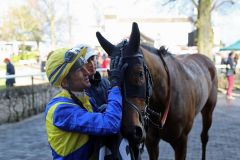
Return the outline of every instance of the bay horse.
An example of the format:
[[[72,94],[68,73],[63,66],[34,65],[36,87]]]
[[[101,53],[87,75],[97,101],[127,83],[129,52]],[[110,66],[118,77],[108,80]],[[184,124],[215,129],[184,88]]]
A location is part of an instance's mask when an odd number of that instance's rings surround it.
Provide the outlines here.
[[[159,155],[159,143],[161,139],[169,143],[174,151],[176,160],[186,160],[188,135],[191,130],[196,115],[201,112],[202,118],[202,130],[201,134],[202,150],[202,160],[205,160],[206,154],[206,147],[208,140],[208,131],[212,123],[212,116],[217,100],[217,73],[214,65],[210,59],[201,54],[188,54],[176,56],[172,54],[162,47],[158,49],[146,45],[140,44],[140,32],[137,23],[133,22],[132,29],[129,41],[123,41],[117,45],[113,45],[98,32],[96,34],[99,42],[103,49],[113,58],[116,56],[122,56],[124,63],[128,63],[128,66],[124,73],[124,81],[122,85],[123,105],[123,110],[122,125],[121,129],[123,136],[127,138],[134,153],[135,160],[140,158],[140,150],[142,142],[145,142],[150,160],[157,160]]]

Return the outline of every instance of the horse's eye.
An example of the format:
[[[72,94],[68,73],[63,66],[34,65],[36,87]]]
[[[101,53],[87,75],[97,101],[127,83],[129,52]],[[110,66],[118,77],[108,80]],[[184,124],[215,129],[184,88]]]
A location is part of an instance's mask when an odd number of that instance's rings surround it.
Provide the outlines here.
[[[141,70],[139,73],[139,77],[143,77],[143,72]]]

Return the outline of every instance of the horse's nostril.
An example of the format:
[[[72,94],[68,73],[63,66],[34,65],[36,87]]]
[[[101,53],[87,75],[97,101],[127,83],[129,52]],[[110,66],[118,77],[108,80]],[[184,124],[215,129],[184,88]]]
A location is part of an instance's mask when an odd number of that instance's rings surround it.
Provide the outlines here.
[[[143,131],[141,127],[137,126],[135,128],[135,134],[136,138],[141,139],[143,138]]]

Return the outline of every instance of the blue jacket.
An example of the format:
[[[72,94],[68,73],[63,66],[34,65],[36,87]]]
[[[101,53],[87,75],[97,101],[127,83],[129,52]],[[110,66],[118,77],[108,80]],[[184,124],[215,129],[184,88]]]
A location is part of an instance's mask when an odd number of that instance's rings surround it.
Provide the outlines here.
[[[116,87],[109,90],[108,100],[108,104],[105,113],[98,113],[94,112],[94,108],[90,103],[91,99],[87,96],[82,97],[78,97],[82,103],[85,109],[77,105],[71,98],[68,92],[64,90],[50,101],[47,106],[45,111],[46,117],[46,130],[48,137],[48,141],[52,150],[53,158],[55,160],[87,160],[92,159],[93,147],[93,140],[91,139],[91,135],[109,135],[118,133],[120,129],[122,114],[122,98],[120,90],[118,87]]]
[[[97,106],[99,106],[99,108],[98,108],[100,112],[104,109],[105,109],[105,106],[102,106],[102,105],[107,103],[108,93],[109,87],[110,89],[110,84],[109,80],[105,78],[101,78],[101,76],[99,72],[96,72],[93,79],[90,79],[91,85],[92,86],[87,89],[86,90],[87,94],[91,97],[96,101]]]
[[[10,62],[8,62],[6,66],[6,74],[9,75],[14,75],[15,73],[15,69],[12,63]],[[15,78],[10,78],[6,80],[6,85],[8,86],[12,86],[15,82]]]
[[[226,76],[231,76],[235,74],[236,64],[233,59],[232,57],[231,59],[230,55],[227,60],[226,66],[227,64],[226,71]]]

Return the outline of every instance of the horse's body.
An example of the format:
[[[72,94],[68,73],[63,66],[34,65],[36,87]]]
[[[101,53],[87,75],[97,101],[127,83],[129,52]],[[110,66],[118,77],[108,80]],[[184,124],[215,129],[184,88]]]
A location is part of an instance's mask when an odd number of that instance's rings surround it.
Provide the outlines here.
[[[212,113],[216,104],[217,96],[217,77],[215,68],[211,61],[206,57],[200,54],[187,55],[173,56],[168,53],[163,57],[168,67],[169,73],[170,75],[171,87],[167,86],[168,77],[166,71],[160,58],[157,54],[150,53],[147,49],[142,48],[144,55],[146,64],[148,67],[152,76],[153,82],[153,95],[151,96],[149,105],[155,112],[163,113],[166,107],[167,97],[169,91],[171,96],[169,110],[165,124],[162,129],[159,129],[150,123],[147,134],[146,141],[146,145],[151,159],[153,160],[157,159],[159,152],[158,146],[160,139],[167,141],[172,146],[175,151],[175,155],[176,159],[185,159],[186,155],[188,135],[192,127],[196,115],[200,112],[202,113],[203,127],[201,137],[203,149],[203,157],[205,157],[205,150],[208,139],[208,129],[210,128],[212,120]]]
[[[149,154],[150,160],[157,160],[159,155],[159,145],[160,139],[167,141],[173,148],[175,152],[175,160],[183,160],[186,158],[188,134],[191,130],[195,117],[200,111],[202,115],[203,127],[201,135],[202,147],[202,159],[205,159],[206,147],[208,140],[208,131],[212,122],[212,115],[217,99],[217,76],[215,67],[211,61],[206,57],[200,54],[174,56],[164,49],[159,50],[144,45],[140,45],[140,33],[137,24],[134,23],[128,44],[115,46],[98,34],[99,43],[111,57],[118,56],[120,52],[126,62],[129,66],[125,73],[125,81],[123,85],[123,114],[122,129],[123,135],[127,137],[133,150],[136,159],[139,157],[138,150],[141,143],[145,138],[146,131],[146,138],[145,143]],[[152,88],[152,93],[148,102],[149,92],[149,88]],[[143,117],[147,117],[145,123],[143,121]],[[148,108],[145,105],[149,102]],[[149,79],[153,79],[151,84]],[[151,76],[148,76],[149,71]]]

